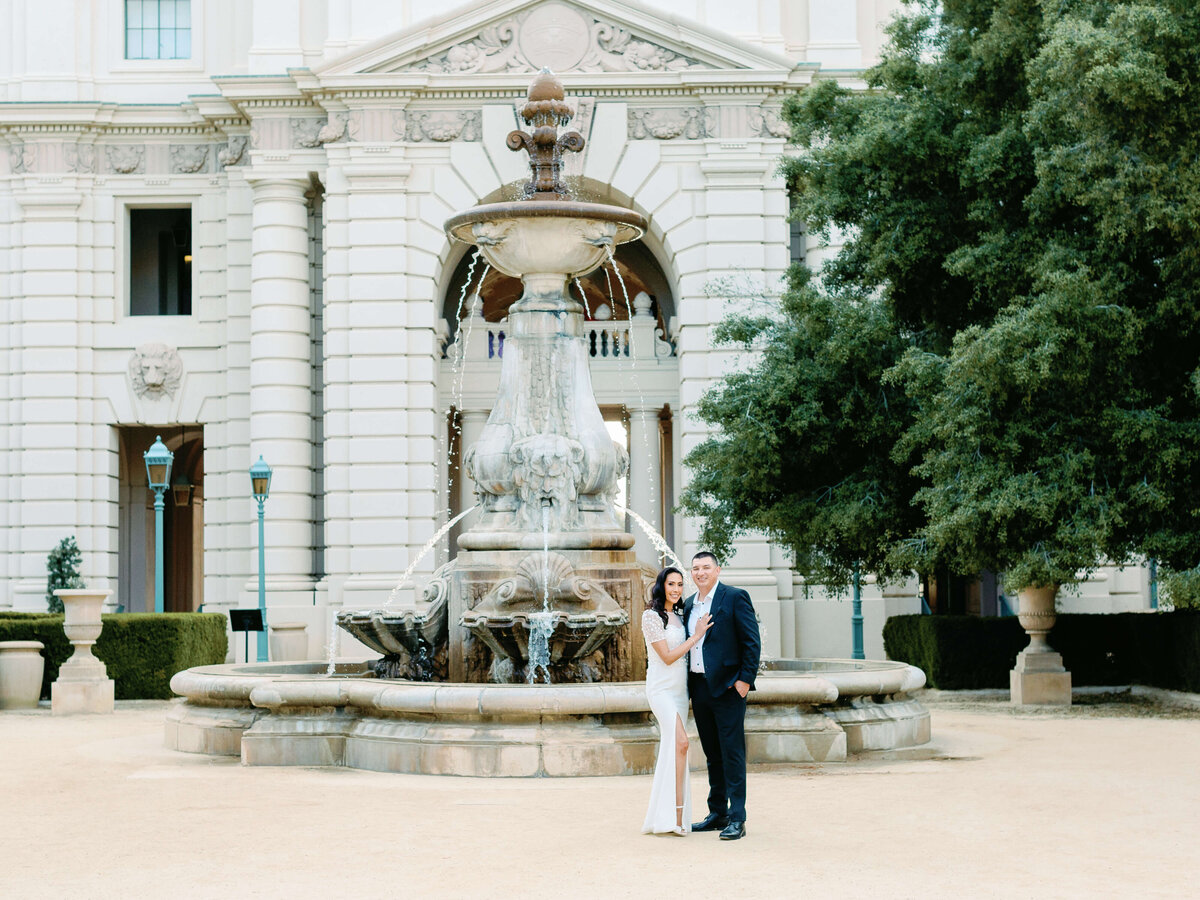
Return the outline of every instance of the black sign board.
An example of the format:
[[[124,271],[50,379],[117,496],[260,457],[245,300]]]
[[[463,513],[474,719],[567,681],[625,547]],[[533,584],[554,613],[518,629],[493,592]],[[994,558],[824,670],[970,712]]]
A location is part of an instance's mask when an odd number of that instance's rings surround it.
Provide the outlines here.
[[[231,624],[231,630],[235,632],[260,632],[264,630],[264,623],[261,609],[254,609],[230,609],[229,613]]]

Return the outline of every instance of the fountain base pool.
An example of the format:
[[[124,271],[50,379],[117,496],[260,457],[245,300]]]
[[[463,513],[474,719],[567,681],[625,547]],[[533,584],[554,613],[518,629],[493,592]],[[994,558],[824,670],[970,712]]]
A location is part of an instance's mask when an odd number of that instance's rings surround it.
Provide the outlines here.
[[[171,688],[183,697],[170,711],[165,728],[165,746],[179,751],[240,757],[245,765],[335,766],[402,773],[475,776],[585,776],[652,773],[659,740],[641,682],[541,685],[417,682],[374,678],[366,663],[340,663],[333,678],[326,676],[324,662],[219,665],[190,669],[173,677]],[[770,661],[750,697],[746,720],[747,756],[750,763],[834,762],[856,753],[916,746],[930,740],[929,713],[910,694],[925,684],[922,671],[899,662],[794,659]]]

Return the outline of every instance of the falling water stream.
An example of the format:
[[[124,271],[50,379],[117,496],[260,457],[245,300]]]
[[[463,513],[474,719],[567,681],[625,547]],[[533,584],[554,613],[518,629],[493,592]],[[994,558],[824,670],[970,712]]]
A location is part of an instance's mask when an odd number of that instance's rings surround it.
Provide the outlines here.
[[[541,512],[543,536],[542,572],[541,582],[543,605],[542,610],[529,616],[527,681],[531,684],[535,684],[538,670],[542,670],[545,683],[550,683],[550,659],[549,640],[553,625],[553,618],[549,604],[549,539],[550,501],[543,499]]]
[[[384,609],[391,605],[398,599],[399,593],[406,585],[419,563],[434,547],[441,538],[456,524],[478,507],[472,506],[442,525],[423,546],[400,577],[397,584],[390,593]],[[327,675],[334,675],[339,628],[337,624],[337,614],[343,610],[335,607],[331,609],[330,639],[327,644]]]
[[[629,298],[627,287],[616,263],[612,247],[607,245],[606,249],[611,269],[616,276],[621,288],[627,313],[628,329],[628,347],[635,390],[637,391],[639,402],[638,414],[642,417],[641,432],[644,456],[647,462],[647,484],[649,491],[647,499],[648,504],[653,504],[656,499],[658,486],[654,484],[647,425],[645,420],[646,416],[646,405],[637,370],[637,353],[634,335],[634,313]],[[612,295],[611,281],[609,282],[610,300],[615,305],[615,299]],[[618,362],[622,355],[618,354]]]

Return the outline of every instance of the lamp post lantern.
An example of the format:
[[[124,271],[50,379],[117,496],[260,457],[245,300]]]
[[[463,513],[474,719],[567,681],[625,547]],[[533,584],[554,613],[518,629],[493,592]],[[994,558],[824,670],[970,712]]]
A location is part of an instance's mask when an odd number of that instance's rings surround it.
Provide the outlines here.
[[[144,454],[149,486],[154,492],[155,528],[155,613],[164,612],[164,586],[163,517],[165,504],[164,494],[169,486],[173,454],[161,441],[161,436],[157,436],[156,440]]]
[[[264,523],[264,505],[269,493],[272,470],[260,454],[259,459],[249,469],[252,487],[252,494],[258,505],[258,606],[264,622],[263,630],[258,632],[257,645],[257,661],[262,662],[266,661],[268,656],[268,637],[266,629]]]

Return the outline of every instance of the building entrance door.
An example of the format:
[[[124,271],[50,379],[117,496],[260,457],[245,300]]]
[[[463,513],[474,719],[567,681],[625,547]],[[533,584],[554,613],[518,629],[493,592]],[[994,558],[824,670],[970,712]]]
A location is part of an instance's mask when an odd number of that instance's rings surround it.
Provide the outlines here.
[[[160,434],[163,442],[174,454],[171,476],[172,487],[164,495],[164,612],[196,611],[203,602],[203,427],[198,425],[144,426],[120,427],[119,577],[118,594],[125,612],[150,612],[154,611],[155,559],[155,533],[154,494],[149,487],[143,455]]]

